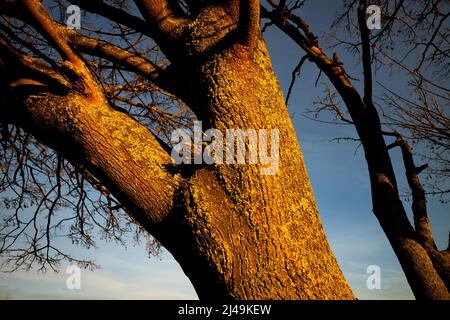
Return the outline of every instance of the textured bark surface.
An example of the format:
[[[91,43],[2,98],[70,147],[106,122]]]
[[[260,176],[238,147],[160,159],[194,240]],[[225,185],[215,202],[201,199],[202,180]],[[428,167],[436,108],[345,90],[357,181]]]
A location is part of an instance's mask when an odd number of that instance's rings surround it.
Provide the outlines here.
[[[238,45],[209,59],[192,71],[192,79],[194,96],[190,97],[201,115],[205,130],[209,127],[225,130],[229,128],[254,129],[265,129],[276,128],[280,130],[280,168],[276,175],[260,175],[260,165],[223,165],[194,169],[181,189],[178,214],[183,214],[184,232],[192,241],[185,243],[195,249],[177,249],[177,244],[169,246],[196,288],[200,298],[223,296],[241,299],[341,299],[354,297],[346,283],[326,240],[302,157],[280,88],[271,66],[269,57],[263,43],[259,42],[258,48],[252,57],[245,48]],[[199,256],[193,260],[192,252]]]

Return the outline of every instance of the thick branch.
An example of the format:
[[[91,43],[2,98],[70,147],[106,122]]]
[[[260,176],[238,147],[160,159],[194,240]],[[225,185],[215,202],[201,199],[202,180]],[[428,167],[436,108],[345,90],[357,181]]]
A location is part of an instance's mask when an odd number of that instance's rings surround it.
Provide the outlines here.
[[[253,48],[260,35],[260,0],[241,0],[241,7],[239,16],[239,24],[241,29],[244,33],[245,44],[250,48]]]
[[[96,88],[96,83],[90,71],[80,55],[70,46],[68,34],[70,29],[66,26],[59,24],[53,20],[41,3],[37,0],[21,0],[22,5],[27,9],[24,15],[32,23],[33,27],[45,37],[56,49],[64,60],[64,73],[71,81],[73,88],[87,96],[92,96],[92,98],[100,98],[101,93]]]
[[[152,81],[156,80],[162,70],[150,61],[117,46],[105,41],[81,35],[74,30],[70,30],[69,33],[70,41],[81,51],[90,55],[100,57],[117,64],[123,66]]]
[[[407,141],[402,136],[400,133],[396,132],[391,133],[387,132],[382,132],[386,135],[390,135],[396,137],[395,143],[388,147],[388,149],[395,146],[400,147],[402,153],[404,166],[405,166],[405,172],[412,196],[412,208],[414,219],[415,229],[424,247],[436,249],[436,246],[434,242],[431,229],[428,218],[427,211],[425,191],[420,181],[419,175],[421,168],[416,167],[413,157],[411,149]]]
[[[277,27],[285,33],[307,53],[312,61],[326,74],[344,100],[357,129],[363,136],[365,128],[361,122],[364,116],[365,109],[365,105],[359,94],[349,79],[341,63],[335,59],[330,59],[322,49],[317,45],[317,41],[306,22],[299,18],[297,20],[302,20],[301,29],[289,21],[288,16],[292,16],[292,13],[286,14],[280,11],[269,11],[261,6],[261,11],[264,17],[271,19],[275,23]],[[311,40],[303,33],[310,34]],[[302,32],[303,29],[307,31]]]
[[[308,53],[311,54],[313,53],[311,49],[311,44],[308,40],[295,26],[290,23],[285,15],[279,13],[279,11],[270,11],[263,6],[260,7],[261,12],[261,16],[269,19],[276,24],[278,28],[279,28],[295,41],[300,47]]]
[[[367,6],[365,0],[360,0],[358,10],[358,21],[360,33],[362,49],[362,57],[364,80],[364,100],[367,105],[373,105],[372,100],[372,91],[373,93],[372,84],[372,76],[370,42],[370,32],[366,24],[366,10]]]
[[[14,108],[0,108],[0,115],[2,120],[20,127],[34,135],[40,141],[61,153],[64,157],[87,168],[127,209],[140,224],[151,232],[158,232],[157,227],[172,211],[174,193],[180,180],[178,176],[170,174],[169,169],[172,165],[171,157],[164,148],[146,128],[125,114],[110,108],[105,99],[95,99],[74,93],[64,96],[43,94],[27,97],[10,94],[6,95],[6,103]]]
[[[184,28],[186,24],[189,20],[185,17],[177,10],[172,7],[167,0],[134,0],[139,9],[142,15],[147,21],[151,23],[155,23],[159,32],[163,35],[173,40],[177,40],[181,35]]]
[[[172,202],[178,179],[165,170],[172,164],[170,156],[154,136],[143,126],[124,113],[113,110],[108,104],[102,93],[101,87],[94,80],[78,53],[69,45],[78,42],[80,46],[114,58],[137,68],[143,68],[145,59],[139,60],[114,47],[99,48],[99,41],[79,35],[74,31],[54,22],[47,14],[38,2],[35,6],[27,8],[32,14],[33,26],[45,35],[67,61],[78,66],[72,70],[80,77],[71,86],[79,84],[84,87],[89,86],[91,95],[81,94],[75,90],[67,91],[63,94],[54,94],[54,91],[42,91],[32,95],[26,90],[19,91],[14,88],[0,88],[4,94],[0,111],[2,122],[14,124],[37,137],[40,141],[56,150],[72,161],[88,168],[134,216],[133,217],[149,230],[154,230],[154,225],[162,222],[172,209]],[[42,75],[52,75],[52,71],[38,60],[22,54],[1,41],[1,69],[9,68],[13,79],[21,71],[26,76],[32,75],[31,69]],[[149,69],[142,69],[142,73],[150,73]],[[147,68],[152,64],[146,63]]]
[[[28,56],[22,54],[7,43],[7,42],[0,33],[0,69],[4,75],[2,81],[8,88],[16,88],[20,86],[42,86],[54,89],[64,89],[66,90],[71,87],[71,84],[59,74],[51,69],[41,61],[35,58]]]
[[[65,26],[59,23],[53,22],[51,27],[58,30],[59,33],[63,32],[66,39],[70,44],[74,46],[80,51],[87,54],[105,59],[128,69],[153,82],[156,86],[164,86],[163,90],[168,90],[167,85],[163,85],[157,80],[163,71],[159,66],[146,59],[139,56],[127,50],[121,48],[111,43],[105,41],[82,35],[73,29],[69,29]],[[10,1],[6,7],[4,13],[28,23],[35,28],[39,30],[40,28],[36,22],[28,16],[21,13],[18,9],[15,1]],[[68,47],[67,50],[70,50],[74,55],[72,48]],[[66,46],[66,44],[61,44],[62,46]],[[168,82],[167,78],[164,82]]]
[[[48,14],[46,10],[38,0],[20,0],[20,1],[27,11],[30,16],[34,26],[56,49],[64,60],[69,61],[77,67],[82,68],[84,64],[79,56],[73,51],[68,42],[68,38],[64,28],[53,20]]]

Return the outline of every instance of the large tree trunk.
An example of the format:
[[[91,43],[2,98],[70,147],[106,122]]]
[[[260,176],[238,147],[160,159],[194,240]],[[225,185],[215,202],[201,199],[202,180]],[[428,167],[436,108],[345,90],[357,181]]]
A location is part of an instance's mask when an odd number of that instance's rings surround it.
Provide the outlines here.
[[[193,84],[187,98],[200,116],[205,130],[211,127],[224,131],[229,128],[254,129],[266,129],[275,128],[280,130],[280,141],[279,172],[274,175],[261,175],[260,165],[220,165],[194,168],[179,193],[175,223],[179,231],[172,233],[164,243],[175,256],[192,282],[200,298],[223,297],[242,299],[345,299],[353,297],[325,237],[297,139],[276,77],[273,72],[268,54],[261,40],[253,56],[242,46],[237,45],[208,59],[199,66],[182,71],[188,75],[186,83]],[[173,238],[173,234],[178,234],[177,240]],[[180,215],[184,218],[180,224]]]

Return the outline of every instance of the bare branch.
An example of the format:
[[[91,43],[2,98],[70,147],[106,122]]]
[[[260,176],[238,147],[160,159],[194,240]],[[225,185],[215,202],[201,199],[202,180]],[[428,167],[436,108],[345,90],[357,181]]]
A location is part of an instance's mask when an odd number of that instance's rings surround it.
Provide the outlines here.
[[[162,71],[160,67],[148,60],[112,44],[108,42],[96,39],[81,35],[72,29],[69,33],[70,41],[81,51],[85,53],[106,59],[114,63],[124,66],[146,78],[152,81],[156,81]]]
[[[38,0],[20,0],[20,1],[32,18],[35,27],[39,29],[38,31],[52,43],[58,51],[64,60],[70,61],[75,67],[82,68],[84,67],[84,63],[80,57],[73,51],[68,42],[68,38],[64,28],[57,24],[48,14],[46,10]]]
[[[361,39],[362,49],[362,56],[364,79],[364,100],[367,105],[373,105],[372,98],[372,91],[373,93],[372,84],[372,74],[370,44],[370,32],[366,24],[366,8],[367,10],[366,0],[360,0],[358,10],[358,21]]]
[[[423,245],[427,248],[431,248],[436,249],[436,246],[434,242],[428,217],[427,210],[425,192],[418,175],[421,170],[423,170],[423,166],[419,168],[415,165],[411,149],[408,143],[399,132],[395,131],[396,132],[383,132],[384,135],[393,136],[396,138],[395,145],[401,148],[405,168],[405,172],[412,195],[412,208],[416,232],[418,235]]]
[[[173,40],[177,40],[181,36],[182,32],[189,20],[184,14],[169,4],[169,0],[134,0],[144,18],[150,23],[155,23],[160,33]]]
[[[87,1],[77,0],[69,0],[70,2],[79,6],[84,10],[100,15],[113,21],[123,25],[143,34],[151,38],[157,37],[155,27],[152,23],[149,23],[136,16],[129,13],[119,8],[110,5],[101,0],[91,0]]]
[[[291,82],[289,86],[288,91],[285,102],[286,105],[288,105],[289,99],[291,95],[297,76],[301,75],[300,74],[301,68],[306,60],[307,60],[309,56],[308,55],[304,55],[300,60],[296,67],[294,69],[291,76]]]

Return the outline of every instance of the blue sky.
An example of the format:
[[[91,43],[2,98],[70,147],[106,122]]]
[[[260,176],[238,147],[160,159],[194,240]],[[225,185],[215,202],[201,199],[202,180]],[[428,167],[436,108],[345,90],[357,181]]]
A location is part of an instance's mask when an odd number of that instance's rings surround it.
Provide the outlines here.
[[[359,299],[409,299],[413,297],[399,264],[387,240],[371,210],[370,187],[365,160],[361,150],[355,151],[356,145],[352,143],[330,143],[331,138],[356,135],[351,126],[336,126],[317,123],[304,117],[305,108],[312,108],[313,101],[322,94],[326,78],[322,76],[316,89],[314,84],[319,71],[308,62],[302,69],[302,75],[296,84],[289,108],[305,159],[328,240],[350,285]],[[27,299],[102,299],[196,299],[196,294],[188,280],[170,254],[164,251],[161,257],[149,259],[143,245],[125,248],[111,243],[98,242],[98,248],[87,251],[79,248],[70,249],[85,257],[93,257],[102,268],[94,271],[82,270],[82,290],[68,290],[65,284],[67,276],[64,268],[58,273],[17,272],[13,274],[0,274],[0,298]],[[274,29],[270,29],[265,35],[276,73],[284,91],[288,87],[292,71],[303,53],[295,44]],[[302,14],[318,35],[329,32],[332,19],[340,1],[321,0],[308,2]],[[449,204],[440,204],[436,199],[430,199],[428,205],[433,230],[438,246],[442,248],[447,245],[448,233],[450,226]],[[378,265],[381,269],[381,290],[368,290],[366,286],[366,268],[370,265]],[[361,74],[357,59],[340,49],[339,53],[350,74]],[[400,187],[406,187],[403,171],[398,152],[392,152]],[[381,73],[377,79],[402,89],[403,79]]]

